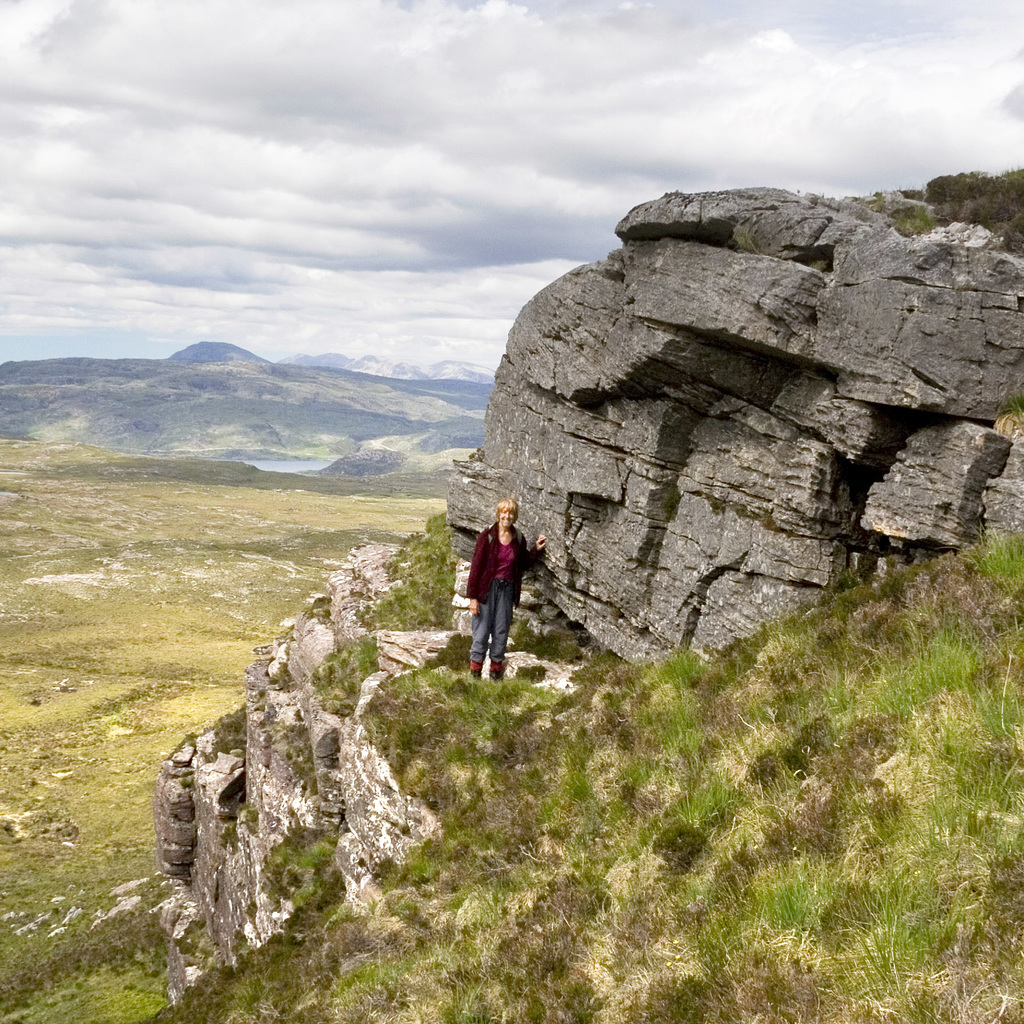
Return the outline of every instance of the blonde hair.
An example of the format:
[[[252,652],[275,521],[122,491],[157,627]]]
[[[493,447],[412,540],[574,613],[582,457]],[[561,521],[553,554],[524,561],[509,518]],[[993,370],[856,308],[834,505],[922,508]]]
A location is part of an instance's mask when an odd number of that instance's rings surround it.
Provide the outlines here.
[[[508,497],[498,502],[496,512],[498,515],[503,509],[511,512],[513,522],[517,521],[519,508],[517,503],[514,498]]]

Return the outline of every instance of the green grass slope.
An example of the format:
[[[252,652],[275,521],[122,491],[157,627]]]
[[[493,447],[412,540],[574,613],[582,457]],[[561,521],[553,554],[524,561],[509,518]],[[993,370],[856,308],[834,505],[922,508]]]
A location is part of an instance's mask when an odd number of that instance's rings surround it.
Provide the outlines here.
[[[394,381],[345,371],[251,362],[185,363],[166,360],[59,359],[0,363],[0,433],[54,442],[80,442],[124,452],[194,454],[210,457],[285,457],[334,458],[351,452],[358,442],[391,435],[423,435],[426,450],[435,451],[443,447],[474,447],[481,443],[488,386],[458,381]]]
[[[365,912],[346,906],[330,864],[331,844],[294,839],[279,855],[275,878],[294,894],[298,912],[283,935],[243,955],[237,967],[213,972],[159,1021],[423,1022],[938,1021],[1024,1021],[1024,673],[1024,541],[992,539],[968,553],[894,571],[878,583],[849,587],[803,616],[766,626],[756,637],[704,662],[684,651],[659,664],[631,665],[607,655],[589,656],[577,672],[575,693],[559,696],[525,684],[477,682],[458,668],[433,667],[404,676],[373,702],[368,727],[406,787],[442,814],[445,834],[384,875],[384,896]]]

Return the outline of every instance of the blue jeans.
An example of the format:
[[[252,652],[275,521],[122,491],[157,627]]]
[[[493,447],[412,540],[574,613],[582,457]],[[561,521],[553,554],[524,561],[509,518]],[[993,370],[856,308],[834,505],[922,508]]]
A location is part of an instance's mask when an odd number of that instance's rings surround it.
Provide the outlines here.
[[[513,585],[507,581],[495,579],[491,584],[486,602],[479,602],[479,615],[472,617],[472,633],[473,639],[470,655],[471,661],[483,663],[490,639],[490,658],[492,662],[503,663],[505,659],[506,646],[513,613]]]

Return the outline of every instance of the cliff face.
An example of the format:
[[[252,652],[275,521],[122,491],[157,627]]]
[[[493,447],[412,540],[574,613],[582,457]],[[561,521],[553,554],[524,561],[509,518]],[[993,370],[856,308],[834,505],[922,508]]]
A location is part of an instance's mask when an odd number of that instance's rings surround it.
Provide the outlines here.
[[[487,414],[485,444],[477,459],[458,464],[449,492],[448,513],[464,553],[506,493],[519,498],[524,530],[549,537],[542,588],[602,643],[628,657],[648,656],[682,643],[712,648],[749,633],[768,617],[799,609],[847,569],[862,570],[887,553],[911,560],[972,541],[983,527],[1020,529],[1024,455],[990,427],[1003,400],[1024,388],[1024,259],[995,250],[983,229],[945,228],[913,239],[898,235],[887,218],[855,203],[756,189],[697,195],[672,194],[633,209],[616,228],[624,245],[603,261],[578,268],[543,290],[522,310],[511,332]]]
[[[338,646],[365,633],[358,620],[358,610],[386,590],[385,562],[394,549],[380,544],[355,550],[347,566],[328,580],[331,617],[302,616],[290,639],[275,644],[245,672],[245,708],[193,742],[186,742],[163,764],[156,788],[154,810],[158,866],[177,883],[174,896],[163,905],[161,921],[169,939],[169,996],[174,1003],[209,965],[234,963],[240,943],[258,946],[279,931],[293,910],[288,887],[275,888],[267,864],[273,852],[291,835],[320,838],[334,846],[334,864],[344,877],[347,897],[361,903],[375,892],[374,871],[386,859],[400,860],[411,846],[437,831],[438,821],[424,803],[402,795],[385,760],[363,734],[359,715],[377,688],[398,669],[420,664],[453,634],[384,634],[380,639],[382,670],[367,677],[354,695],[353,706],[344,716],[327,711],[317,693],[311,675]]]

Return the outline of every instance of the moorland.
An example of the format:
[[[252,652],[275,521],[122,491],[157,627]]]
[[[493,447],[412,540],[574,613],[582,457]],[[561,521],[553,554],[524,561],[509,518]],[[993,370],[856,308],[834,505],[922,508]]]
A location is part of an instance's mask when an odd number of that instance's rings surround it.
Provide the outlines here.
[[[125,456],[81,445],[0,439],[0,923],[0,1021],[135,1021],[147,1018],[165,1003],[164,943],[151,909],[167,894],[154,865],[151,803],[159,763],[180,741],[239,705],[243,669],[253,658],[252,649],[288,631],[288,620],[357,542],[418,531],[444,505],[437,477],[391,477],[386,483],[266,473],[238,464]],[[106,922],[98,919],[135,896],[141,899]]]

